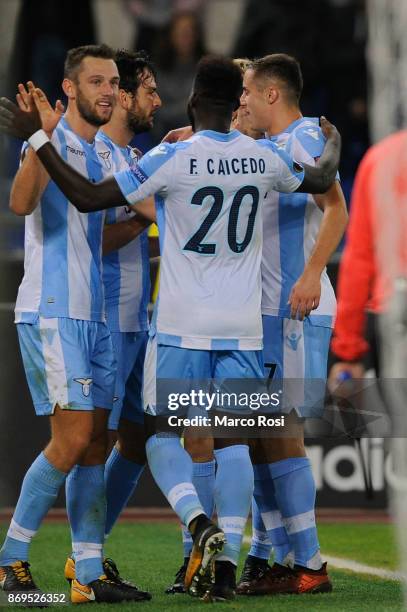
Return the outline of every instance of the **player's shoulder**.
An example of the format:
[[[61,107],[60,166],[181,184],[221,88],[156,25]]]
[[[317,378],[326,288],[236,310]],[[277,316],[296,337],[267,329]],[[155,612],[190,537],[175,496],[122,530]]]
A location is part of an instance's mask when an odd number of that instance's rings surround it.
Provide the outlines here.
[[[86,152],[84,142],[80,136],[72,129],[63,116],[58,123],[54,131],[52,142],[59,149],[62,154],[69,153],[79,158],[85,156]]]
[[[179,153],[188,148],[192,144],[189,140],[175,143],[162,143],[152,148],[149,152],[144,155],[144,158],[147,159],[159,158],[168,159],[172,158],[175,154]]]
[[[272,153],[279,153],[280,149],[277,142],[269,138],[262,138],[257,140],[249,139],[253,141],[253,146],[254,146],[261,149],[269,151]]]
[[[117,147],[119,147],[113,141],[110,137],[101,130],[99,130],[96,135],[95,137],[95,141],[97,145],[104,145],[113,150]]]
[[[313,157],[317,157],[320,155],[325,143],[325,138],[319,125],[319,118],[303,117],[294,127],[291,133],[291,138],[295,143],[299,143],[305,150],[309,154]]]

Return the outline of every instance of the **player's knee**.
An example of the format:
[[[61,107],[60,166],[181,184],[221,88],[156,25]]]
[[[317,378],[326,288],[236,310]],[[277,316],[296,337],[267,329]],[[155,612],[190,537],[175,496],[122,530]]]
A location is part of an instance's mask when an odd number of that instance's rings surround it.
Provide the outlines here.
[[[58,461],[64,466],[64,471],[69,471],[75,464],[80,463],[81,459],[89,447],[91,440],[91,431],[77,431],[74,435],[58,436],[53,437],[50,446],[54,454],[58,457]]]
[[[92,432],[88,430],[84,430],[79,432],[79,431],[74,435],[70,441],[70,443],[75,451],[80,454],[86,451],[90,444],[92,439]]]

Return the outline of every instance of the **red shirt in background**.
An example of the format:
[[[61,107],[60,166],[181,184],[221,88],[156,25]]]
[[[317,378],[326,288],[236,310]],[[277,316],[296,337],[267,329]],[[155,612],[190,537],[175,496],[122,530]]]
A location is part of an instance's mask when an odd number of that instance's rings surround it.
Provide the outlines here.
[[[387,300],[391,297],[395,278],[402,276],[407,277],[407,130],[392,135],[368,150],[359,167],[355,180],[351,201],[350,220],[347,232],[347,239],[340,266],[337,290],[337,315],[331,349],[341,361],[358,361],[370,348],[364,337],[365,317],[366,310],[379,314],[386,306]]]

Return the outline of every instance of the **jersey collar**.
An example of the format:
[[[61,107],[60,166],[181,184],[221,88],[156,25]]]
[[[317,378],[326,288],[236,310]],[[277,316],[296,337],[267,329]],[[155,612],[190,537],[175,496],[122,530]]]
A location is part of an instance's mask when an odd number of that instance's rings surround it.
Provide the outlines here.
[[[227,133],[224,133],[211,130],[202,130],[196,133],[198,135],[205,136],[212,139],[223,142],[228,142],[233,140],[241,134],[238,130],[233,130]]]

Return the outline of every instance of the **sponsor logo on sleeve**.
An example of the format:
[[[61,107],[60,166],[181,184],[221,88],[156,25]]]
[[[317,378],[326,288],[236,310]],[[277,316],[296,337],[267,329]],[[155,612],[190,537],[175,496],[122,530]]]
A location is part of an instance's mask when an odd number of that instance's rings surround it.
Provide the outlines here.
[[[149,178],[146,174],[137,163],[131,165],[130,170],[134,175],[138,181],[138,182],[142,184],[143,183]]]

